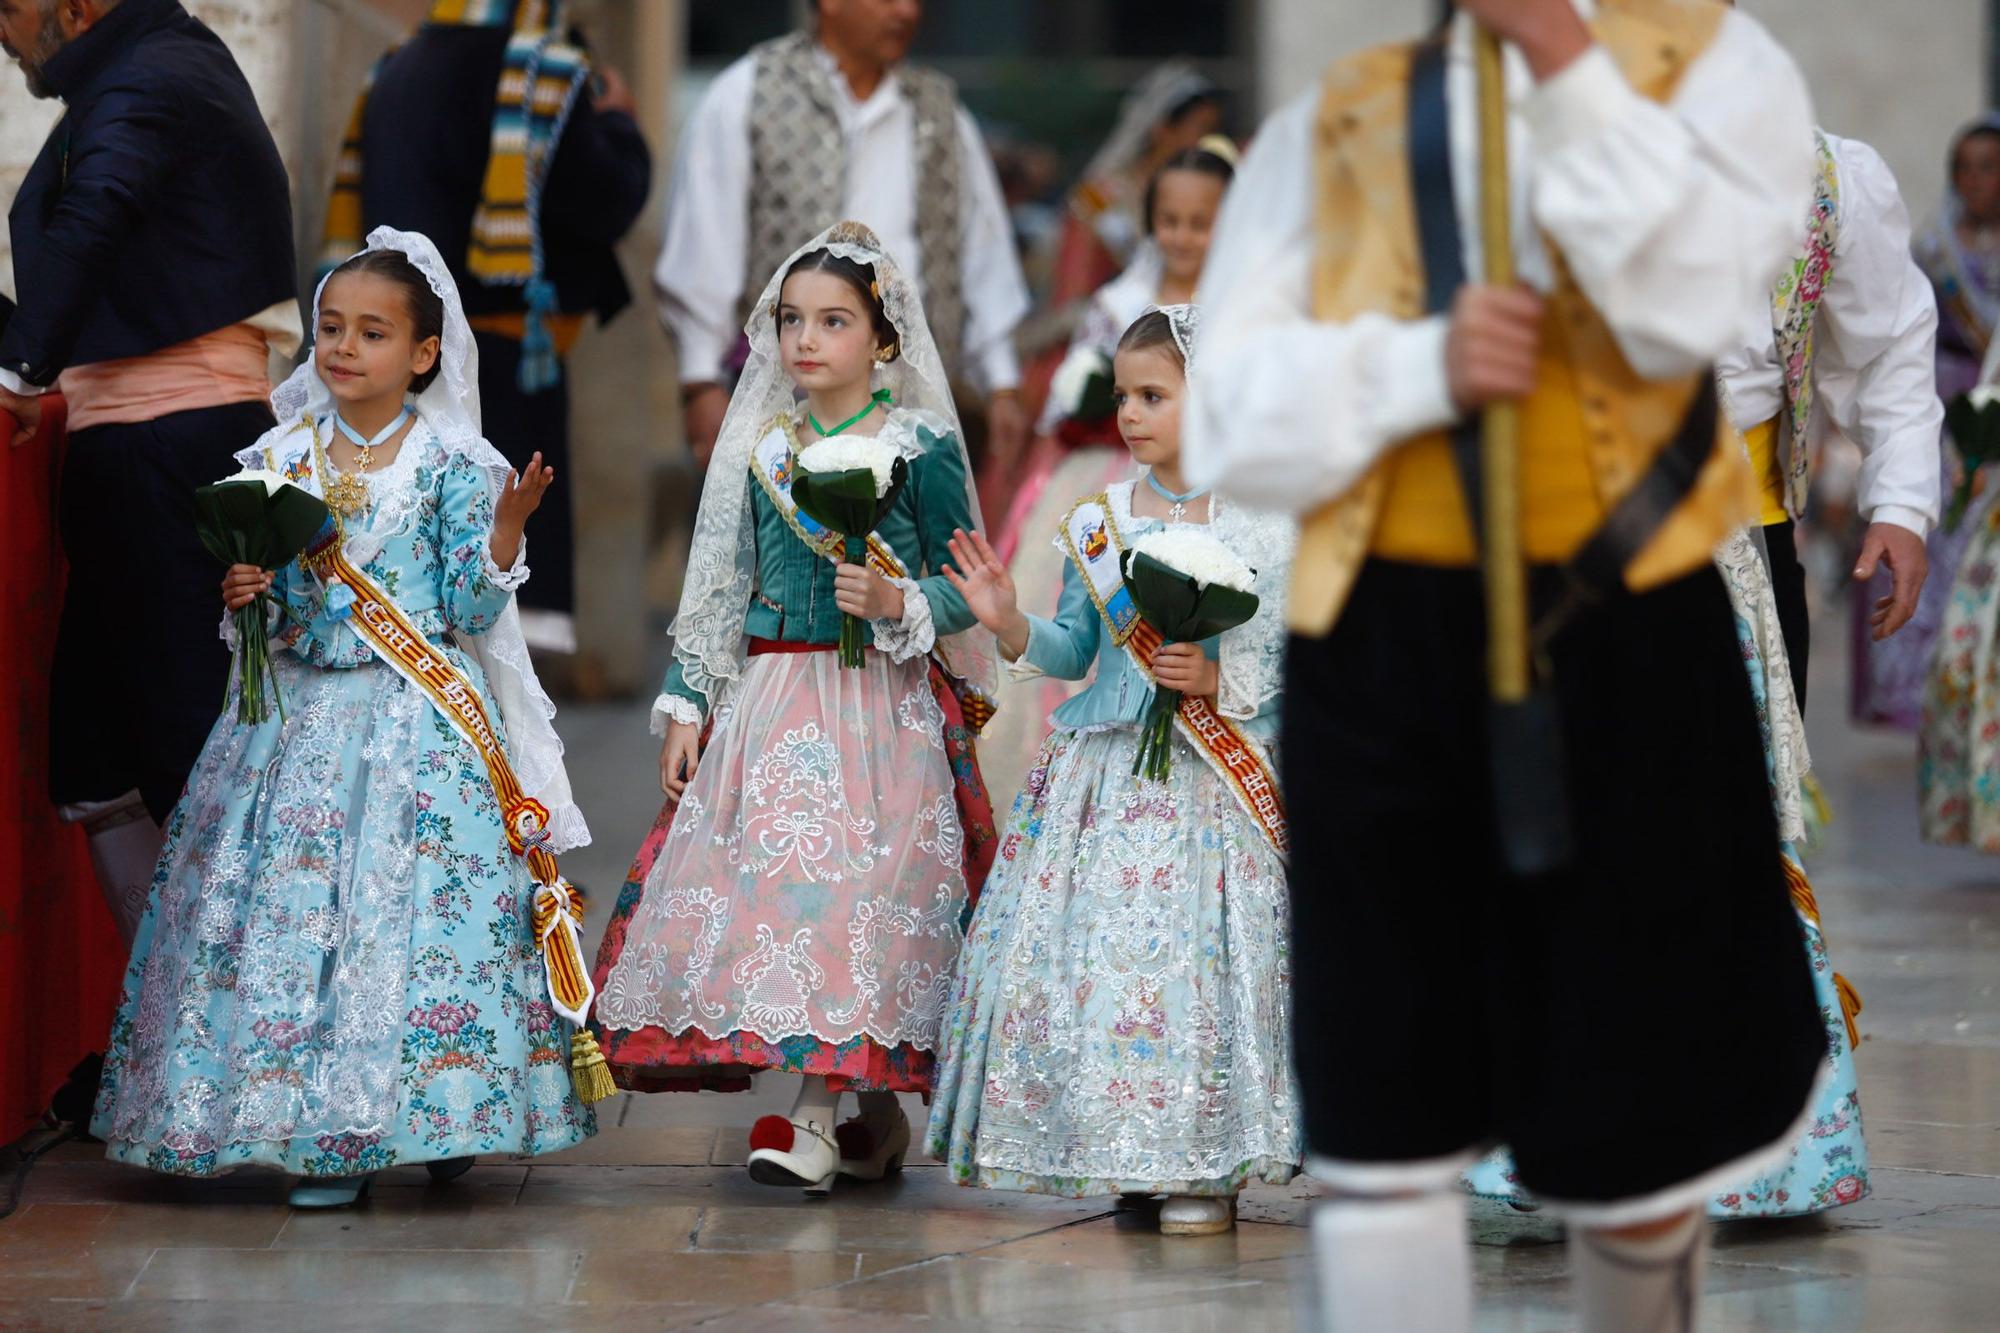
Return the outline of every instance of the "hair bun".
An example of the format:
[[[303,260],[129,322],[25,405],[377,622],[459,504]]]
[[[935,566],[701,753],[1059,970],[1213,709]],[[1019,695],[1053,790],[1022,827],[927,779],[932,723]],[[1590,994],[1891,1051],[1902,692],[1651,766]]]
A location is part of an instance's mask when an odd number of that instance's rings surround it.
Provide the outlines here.
[[[1234,170],[1240,167],[1241,159],[1240,151],[1236,143],[1226,135],[1217,133],[1204,136],[1197,142],[1196,147],[1222,160]]]

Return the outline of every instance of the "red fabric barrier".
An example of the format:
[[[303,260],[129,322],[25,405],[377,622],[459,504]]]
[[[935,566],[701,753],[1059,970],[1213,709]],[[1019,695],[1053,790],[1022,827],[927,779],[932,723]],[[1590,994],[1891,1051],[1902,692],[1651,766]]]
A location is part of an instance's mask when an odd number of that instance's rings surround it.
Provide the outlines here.
[[[30,1129],[77,1059],[105,1044],[127,955],[95,881],[82,832],[56,818],[47,794],[47,690],[64,578],[55,507],[62,439],[60,398],[44,405],[55,416],[46,432],[18,450],[11,443],[17,422],[0,410],[0,647],[0,743],[10,751],[0,756],[0,1144]],[[115,718],[118,701],[107,700],[107,708]]]

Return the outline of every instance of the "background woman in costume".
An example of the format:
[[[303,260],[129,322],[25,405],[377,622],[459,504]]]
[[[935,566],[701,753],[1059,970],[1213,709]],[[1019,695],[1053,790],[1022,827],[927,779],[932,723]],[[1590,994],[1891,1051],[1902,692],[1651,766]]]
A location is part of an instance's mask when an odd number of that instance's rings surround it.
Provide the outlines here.
[[[1929,227],[1913,242],[1914,256],[1933,284],[1938,306],[1937,391],[1946,402],[1978,385],[2000,312],[2000,115],[1991,114],[1963,128],[1953,140],[1946,193]],[[1871,607],[1890,591],[1887,573],[1853,589],[1851,632],[1851,713],[1857,721],[1912,731],[1919,727],[1926,677],[1961,564],[1997,495],[1988,489],[1954,529],[1936,528],[1928,539],[1929,574],[1912,620],[1890,639],[1874,643],[1869,622]],[[1940,466],[1947,495],[1959,467],[1948,441],[1940,441]]]
[[[1147,308],[1190,303],[1205,262],[1213,226],[1237,161],[1235,145],[1218,134],[1172,156],[1153,176],[1142,202],[1148,238],[1125,271],[1096,291],[1052,385],[1020,484],[994,546],[1001,560],[1008,565],[1025,608],[1038,615],[1055,611],[1066,561],[1042,536],[1054,530],[1075,500],[1130,475],[1132,464],[1109,403],[1111,362],[1121,335]],[[1011,693],[1023,696],[1004,710],[982,743],[982,762],[989,781],[1000,791],[1016,790],[1048,734],[1048,715],[1079,688],[1076,683],[1044,677],[1016,685]]]
[[[750,359],[731,401],[704,486],[667,680],[654,712],[667,807],[641,850],[600,950],[598,1018],[615,1075],[626,1088],[743,1090],[760,1069],[803,1075],[791,1116],[761,1119],[751,1133],[752,1179],[824,1193],[838,1174],[873,1180],[900,1166],[911,1135],[894,1093],[929,1092],[943,1006],[970,902],[965,856],[978,831],[976,773],[955,765],[939,671],[991,691],[992,643],[939,570],[951,531],[978,525],[966,457],[943,368],[913,287],[866,227],[847,221],[814,238],[774,273],[749,321]],[[846,434],[891,444],[907,462],[908,479],[876,534],[908,576],[885,577],[809,542],[790,499],[790,475],[823,439]],[[834,652],[843,613],[863,617],[870,650],[861,669],[842,668]],[[859,1092],[861,1116],[836,1128],[839,1096]],[[698,756],[697,735],[710,722],[714,732]]]
[[[239,723],[231,697],[175,810],[128,972],[93,1128],[114,1159],[180,1175],[211,1175],[238,1165],[273,1165],[307,1177],[292,1194],[296,1207],[352,1203],[379,1168],[422,1162],[448,1180],[482,1152],[543,1153],[574,1146],[596,1127],[571,1090],[568,1025],[553,1012],[530,919],[530,879],[510,847],[484,759],[414,684],[383,660],[353,626],[354,607],[296,564],[270,571],[234,566],[222,585],[232,611],[263,591],[275,602],[273,663],[285,710],[260,724]],[[427,238],[384,228],[322,284],[314,306],[314,355],[272,397],[280,424],[238,459],[285,475],[335,507],[344,551],[486,702],[524,790],[549,809],[552,852],[589,840],[569,790],[550,705],[529,664],[513,593],[527,575],[521,528],[554,477],[538,466],[517,477],[480,434],[472,337],[444,263]]]
[[[1073,1196],[1170,1194],[1160,1220],[1168,1234],[1209,1234],[1232,1226],[1235,1194],[1251,1178],[1282,1184],[1294,1175],[1303,1149],[1289,1055],[1291,961],[1284,862],[1271,838],[1207,761],[1176,731],[1170,776],[1163,782],[1133,776],[1141,723],[1154,690],[1125,649],[1105,632],[1090,584],[1067,558],[1060,606],[1053,621],[1021,613],[1010,574],[983,538],[956,539],[952,580],[1017,669],[1080,679],[1095,666],[1094,684],[1056,711],[1054,732],[1015,802],[961,962],[929,1129],[929,1147],[963,1184]],[[1183,306],[1143,316],[1126,334],[1115,358],[1120,427],[1145,478],[1111,485],[1103,496],[1120,543],[1183,524],[1200,525],[1256,570],[1261,607],[1251,622],[1206,644],[1167,644],[1154,661],[1159,684],[1212,698],[1272,768],[1284,640],[1282,603],[1294,537],[1292,524],[1188,492],[1179,470],[1180,412],[1196,317]]]
[[[1814,991],[1827,1037],[1827,1057],[1807,1123],[1787,1154],[1753,1179],[1720,1182],[1708,1200],[1707,1213],[1714,1218],[1787,1217],[1816,1213],[1860,1201],[1870,1190],[1855,1059],[1860,998],[1833,966],[1816,899],[1804,870],[1801,850],[1808,837],[1810,759],[1768,567],[1751,531],[1743,528],[1722,544],[1715,559],[1729,592],[1762,734],[1786,873],[1811,966]],[[1477,1195],[1516,1202],[1527,1200],[1514,1174],[1510,1155],[1504,1149],[1492,1153],[1466,1174],[1468,1187]]]

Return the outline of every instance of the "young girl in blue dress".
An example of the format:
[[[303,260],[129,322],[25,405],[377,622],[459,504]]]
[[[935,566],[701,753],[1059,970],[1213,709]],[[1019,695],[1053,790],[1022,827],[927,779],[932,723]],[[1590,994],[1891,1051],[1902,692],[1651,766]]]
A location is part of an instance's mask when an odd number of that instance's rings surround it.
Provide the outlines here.
[[[1282,811],[1275,802],[1275,743],[1284,640],[1282,602],[1294,537],[1291,524],[1188,490],[1179,470],[1180,418],[1196,328],[1192,306],[1146,313],[1123,335],[1114,361],[1118,428],[1146,475],[1077,502],[1055,537],[1065,556],[1062,595],[1053,621],[1018,611],[1012,577],[983,536],[959,534],[949,578],[1017,672],[1094,681],[1053,715],[1054,730],[1013,806],[960,962],[929,1128],[929,1147],[963,1184],[1065,1195],[1168,1195],[1159,1222],[1167,1235],[1211,1234],[1233,1226],[1235,1196],[1247,1181],[1288,1182],[1303,1151],[1289,1050],[1291,969]],[[1148,667],[1110,631],[1103,607],[1116,604],[1116,554],[1144,534],[1200,526],[1254,569],[1262,606],[1253,620],[1210,643],[1162,645]],[[1207,741],[1177,728],[1168,778],[1134,776],[1136,751],[1154,682],[1199,698]]]
[[[239,723],[233,696],[217,721],[174,813],[130,962],[92,1128],[114,1160],[200,1177],[244,1165],[274,1166],[306,1177],[292,1195],[298,1207],[352,1203],[379,1168],[424,1162],[440,1180],[460,1173],[477,1153],[543,1153],[573,1146],[594,1132],[594,1118],[571,1091],[569,1024],[554,1011],[532,925],[530,877],[510,844],[485,761],[418,686],[386,662],[354,626],[355,607],[296,563],[276,570],[232,567],[222,588],[232,610],[264,591],[276,604],[272,658],[284,708],[260,724]],[[426,237],[384,228],[322,284],[314,309],[314,355],[272,397],[279,424],[238,460],[283,475],[330,502],[344,552],[479,695],[525,793],[547,811],[548,850],[557,853],[589,840],[568,786],[550,704],[527,660],[513,594],[528,575],[521,530],[554,477],[536,461],[518,478],[480,434],[471,334],[444,262]]]

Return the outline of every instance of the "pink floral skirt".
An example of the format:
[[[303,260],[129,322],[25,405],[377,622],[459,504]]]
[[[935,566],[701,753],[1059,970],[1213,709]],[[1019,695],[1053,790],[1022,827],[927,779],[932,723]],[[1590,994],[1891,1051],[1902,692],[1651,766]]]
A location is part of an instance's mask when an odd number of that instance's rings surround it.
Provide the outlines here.
[[[616,1078],[635,1090],[742,1090],[758,1069],[826,1075],[839,1087],[926,1092],[970,900],[965,869],[967,846],[947,743],[947,717],[924,660],[898,664],[871,650],[859,670],[843,669],[831,651],[753,656],[729,717],[717,725],[681,802],[664,810],[641,848],[599,953],[597,1019]]]

